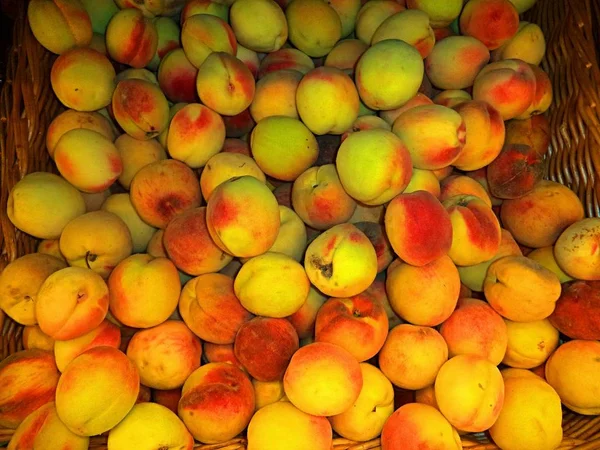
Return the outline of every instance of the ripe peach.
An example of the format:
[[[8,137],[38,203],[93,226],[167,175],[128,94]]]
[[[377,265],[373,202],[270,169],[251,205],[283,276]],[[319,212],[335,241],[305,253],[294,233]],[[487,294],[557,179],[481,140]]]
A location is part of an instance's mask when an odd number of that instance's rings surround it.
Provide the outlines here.
[[[547,122],[547,119],[540,115],[548,110],[552,103],[553,97],[553,90],[552,83],[547,73],[538,67],[533,65],[530,65],[536,80],[536,88],[533,101],[527,110],[522,114],[516,117],[516,119],[525,120],[534,117],[540,118],[542,122]],[[544,154],[547,150],[548,145],[545,145]]]
[[[505,365],[516,368],[528,369],[532,369],[543,364],[559,345],[559,332],[551,323],[548,319],[530,322],[516,322],[505,319],[508,341],[506,352],[502,361]]]
[[[255,161],[247,155],[227,152],[220,152],[211,157],[207,162],[200,178],[200,184],[203,196],[208,201],[215,188],[223,182],[239,176],[252,176],[263,182],[267,182],[265,176]]]
[[[400,107],[389,110],[382,110],[378,112],[379,116],[387,122],[391,127],[399,115],[413,108],[418,106],[429,105],[434,104],[432,100],[424,94],[419,92]],[[385,1],[387,0],[380,0]]]
[[[451,0],[440,4],[440,3],[435,0],[407,0],[407,7],[413,9],[418,9],[428,14],[431,21],[431,26],[438,29],[449,26],[459,16],[463,6],[463,2],[460,0]]]
[[[378,223],[365,221],[363,222],[355,222],[354,225],[368,237],[376,252],[377,259],[378,263],[377,268],[377,273],[380,273],[386,270],[394,258],[394,254],[386,233],[384,227]]]
[[[181,43],[186,56],[193,66],[199,69],[206,60],[209,55],[214,52],[223,52],[235,56],[237,49],[237,42],[233,31],[229,24],[224,20],[214,15],[206,14],[198,14],[190,17],[183,23],[181,31]]]
[[[340,17],[334,8],[328,4],[317,0],[300,0],[302,1],[290,3],[285,12],[289,29],[288,28],[290,42],[297,48],[309,56],[316,58],[324,56],[329,53],[342,36],[342,23]]]
[[[578,221],[567,227],[562,233],[557,240],[554,247],[554,255],[559,266],[563,270],[572,277],[582,280],[600,280],[600,259],[598,249],[599,243],[598,238],[600,231],[600,219],[596,218],[587,218]]]
[[[305,224],[295,212],[290,208],[285,206],[279,205],[280,219],[280,228],[275,242],[269,250],[269,252],[281,253],[299,262],[301,261],[307,246],[307,233]]]
[[[198,70],[190,61],[182,48],[177,48],[167,53],[162,59],[158,69],[158,82],[167,99],[173,102],[181,102],[192,103],[197,101],[198,94],[196,87],[196,79]]]
[[[357,62],[364,52],[368,49],[368,45],[358,39],[343,39],[337,43],[333,49],[328,53],[323,64],[328,67],[334,67],[346,72],[350,75],[353,73]]]
[[[258,77],[260,79],[269,73],[281,70],[295,70],[303,74],[315,68],[314,62],[308,55],[297,49],[293,48],[282,48],[274,52],[269,53],[261,60],[259,68]]]
[[[152,389],[152,402],[159,404],[167,408],[177,414],[178,404],[181,397],[181,388],[177,388],[169,390],[160,390]]]
[[[147,69],[143,68],[139,69],[134,68],[130,68],[122,71],[118,73],[116,79],[117,83],[123,80],[130,79],[139,79],[143,80],[148,81],[158,86],[158,81],[155,73]]]
[[[383,129],[391,132],[391,125],[384,120],[380,117],[375,115],[364,115],[357,118],[349,129],[344,132],[341,136],[341,142],[343,142],[350,134],[371,129]]]
[[[225,142],[222,149],[222,153],[239,153],[251,157],[251,153],[249,143],[241,139],[233,138],[226,138]]]
[[[451,175],[440,182],[440,195],[439,200],[443,202],[452,197],[459,195],[468,195],[475,196],[481,199],[490,207],[492,207],[492,203],[488,193],[483,186],[473,179],[463,175]]]
[[[44,239],[39,242],[37,248],[37,253],[47,254],[48,255],[53,256],[65,262],[66,262],[64,256],[60,253],[59,240],[57,239]]]
[[[130,8],[134,8],[140,10],[146,17],[153,18],[156,16],[172,16],[177,14],[182,7],[184,2],[183,0],[171,0],[164,2],[155,2],[151,0],[115,0],[115,2],[121,9]]]
[[[355,33],[357,38],[367,45],[370,45],[373,35],[377,29],[386,19],[406,8],[400,2],[391,0],[382,0],[382,2],[364,2],[356,17]]]
[[[419,191],[425,191],[433,195],[434,197],[439,199],[440,193],[440,184],[433,171],[413,168],[413,173],[410,181],[406,188],[404,189],[403,194],[410,194]]]
[[[236,38],[245,47],[256,52],[267,53],[273,52],[279,50],[284,44],[288,37],[288,24],[286,21],[286,17],[280,6],[274,0],[243,0],[232,4],[230,11],[230,22]]]
[[[600,313],[600,295],[597,289],[600,283],[596,281],[576,281],[566,285],[563,289],[554,311],[549,318],[550,322],[562,333],[572,339],[600,340],[600,326],[598,320],[598,316]]]
[[[521,21],[519,25],[517,33],[510,39],[492,53],[492,60],[495,61],[510,59],[518,59],[533,65],[539,65],[541,62],[546,50],[546,44],[543,31],[537,24]]]
[[[118,179],[119,183],[126,189],[129,189],[133,178],[141,168],[154,162],[166,159],[167,155],[163,147],[154,139],[142,141],[135,139],[127,134],[123,134],[115,140],[114,144],[119,152],[123,168],[122,172]]]
[[[298,119],[298,112],[296,108],[296,91],[302,77],[301,73],[292,69],[284,69],[269,73],[262,77],[256,84],[256,88],[254,97],[250,106],[250,112],[254,120],[258,122],[262,119],[271,116],[285,116]]]
[[[432,29],[430,25],[430,20],[428,14],[417,9],[410,9],[398,12],[384,20],[374,33],[371,40],[371,45],[387,39],[394,39],[403,41],[411,45],[417,49],[424,60],[429,55],[435,44],[435,37]]]
[[[485,44],[488,49],[493,50],[500,47],[517,33],[519,24],[519,16],[517,10],[509,0],[476,0],[465,6],[460,17],[460,29],[462,34],[475,37]]]
[[[204,358],[210,363],[225,363],[230,364],[240,369],[243,373],[247,374],[246,370],[236,357],[234,353],[234,348],[233,344],[215,344],[208,342],[204,342],[203,346],[204,348]]]
[[[451,90],[445,90],[436,95],[433,99],[433,103],[451,108],[455,108],[456,106],[462,103],[467,102],[473,100],[470,94],[464,90],[449,89]]]
[[[180,30],[179,26],[175,20],[169,17],[156,17],[153,20],[158,36],[156,52],[147,66],[151,70],[156,71],[165,55],[174,49],[180,48]]]
[[[156,53],[158,44],[158,32],[155,24],[151,19],[144,17],[143,13],[139,10],[131,8],[127,8],[116,13],[111,19],[106,30],[106,43],[108,52],[111,58],[120,63],[127,64],[135,68],[142,68],[148,65]]]
[[[46,334],[40,329],[38,325],[28,325],[23,328],[22,338],[23,346],[25,350],[35,349],[44,350],[52,352],[54,351],[55,340]]]
[[[537,262],[548,269],[555,273],[558,277],[561,283],[565,283],[573,280],[573,278],[566,274],[559,266],[554,255],[554,246],[548,246],[533,250],[527,254],[527,257]]]
[[[181,102],[180,103],[176,103],[172,105],[169,109],[169,116],[168,123],[164,130],[159,134],[157,139],[163,148],[167,151],[168,131],[170,122],[175,114],[185,106],[188,104]],[[195,76],[194,81],[195,83]]]
[[[308,296],[300,308],[296,312],[289,316],[287,318],[295,328],[300,339],[304,339],[313,336],[314,334],[316,318],[320,307],[326,302],[327,298],[315,288],[311,284]]]

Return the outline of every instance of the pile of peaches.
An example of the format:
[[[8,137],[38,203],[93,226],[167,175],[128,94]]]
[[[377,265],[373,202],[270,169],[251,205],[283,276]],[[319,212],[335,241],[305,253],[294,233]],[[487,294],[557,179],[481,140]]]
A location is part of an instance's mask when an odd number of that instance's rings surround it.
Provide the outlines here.
[[[552,101],[552,83],[540,65],[546,49],[542,29],[521,19],[536,0],[144,0],[30,0],[27,15],[35,39],[56,56],[50,75],[51,88],[64,107],[48,127],[45,144],[57,171],[26,174],[10,191],[6,214],[17,229],[40,240],[37,251],[14,260],[0,274],[0,313],[24,326],[23,349],[0,362],[0,428],[15,430],[7,449],[87,450],[92,436],[106,435],[108,450],[191,449],[196,443],[221,444],[243,436],[228,447],[252,450],[331,450],[334,436],[360,442],[379,438],[382,450],[457,449],[482,431],[502,450],[553,450],[561,444],[563,408],[585,415],[600,415],[600,218],[586,218],[579,196],[563,185],[543,179],[551,135],[546,112]]]

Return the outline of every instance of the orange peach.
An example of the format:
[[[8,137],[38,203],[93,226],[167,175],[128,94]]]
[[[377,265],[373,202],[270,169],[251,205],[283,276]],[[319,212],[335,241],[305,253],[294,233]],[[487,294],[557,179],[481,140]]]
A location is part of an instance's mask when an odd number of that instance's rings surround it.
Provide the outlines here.
[[[256,405],[255,407],[256,411],[275,402],[287,402],[287,398],[285,396],[283,385],[283,381],[279,380],[264,382],[253,379],[252,382],[254,388]]]
[[[241,138],[248,139],[248,134],[254,127],[256,125],[250,113],[250,108],[247,108],[238,114],[230,116],[228,115],[223,115],[222,118],[224,122],[226,131],[226,136],[230,138]]]
[[[186,380],[182,390],[182,395],[178,408],[178,414],[195,439],[201,442],[209,444],[225,442],[233,438],[246,428],[254,412],[255,398],[253,387],[247,376],[239,369],[229,364],[223,363],[209,363],[195,370]]]
[[[356,22],[355,33],[357,38],[367,45],[370,45],[373,35],[377,29],[386,19],[406,8],[400,2],[391,0],[383,0],[380,2],[364,2],[357,15]]]
[[[294,260],[300,262],[302,259],[307,246],[307,232],[305,224],[299,216],[289,207],[279,205],[280,219],[280,228],[275,242],[269,250],[269,252],[281,253],[292,258]]]
[[[289,29],[289,40],[294,46],[309,56],[316,58],[324,56],[329,53],[342,36],[342,23],[340,17],[334,8],[327,3],[317,0],[301,0],[298,2],[292,2],[286,9],[285,13]]]
[[[403,41],[415,47],[419,52],[424,60],[431,52],[435,43],[435,37],[432,29],[430,25],[430,20],[428,14],[418,9],[408,9],[403,11],[398,12],[384,20],[374,33],[371,40],[371,45],[387,39],[394,39]]]
[[[598,252],[599,244],[598,238],[600,231],[600,219],[596,218],[587,218],[578,221],[566,228],[558,238],[554,247],[554,255],[560,268],[570,276],[582,280],[600,280],[600,253]]]
[[[177,48],[167,53],[162,59],[158,69],[157,79],[160,87],[167,99],[173,102],[184,102],[189,103],[196,102],[198,96],[196,86],[196,79],[198,70],[190,61],[182,48]]]
[[[464,90],[449,89],[451,90],[445,90],[436,95],[433,99],[433,103],[451,108],[455,108],[455,106],[465,102],[471,101],[472,99],[471,95]]]
[[[214,52],[224,52],[230,55],[235,56],[237,49],[237,42],[233,31],[229,24],[224,20],[214,15],[206,14],[198,14],[190,17],[183,23],[181,31],[181,43],[186,56],[192,65],[198,68],[204,63],[209,55]]]
[[[281,70],[295,70],[303,74],[315,68],[314,61],[307,55],[298,49],[292,48],[281,48],[281,49],[271,53],[269,53],[261,60],[258,75],[258,79],[262,78],[269,73]]]
[[[322,294],[315,288],[311,285],[307,298],[299,310],[287,317],[296,330],[297,333],[300,339],[304,339],[314,335],[316,318],[319,310],[323,304],[327,301],[327,297]]]
[[[492,202],[486,190],[478,182],[471,178],[463,175],[451,175],[440,182],[440,195],[439,200],[443,202],[452,197],[459,195],[469,195],[477,197],[484,201],[489,207],[492,207]]]
[[[284,44],[288,37],[288,24],[286,21],[286,17],[280,6],[274,0],[242,0],[236,2],[231,6],[230,13],[230,22],[233,30],[238,41],[247,48],[257,52],[268,53],[279,50]]]
[[[424,388],[415,391],[415,402],[425,404],[433,407],[439,410],[435,396],[435,389],[433,384]]]
[[[475,0],[466,5],[461,14],[460,19],[460,29],[462,34],[474,37],[480,40],[488,49],[493,50],[500,47],[517,33],[519,25],[519,14],[513,4],[508,0]]]
[[[234,348],[233,344],[215,344],[208,342],[204,342],[204,358],[210,363],[225,363],[230,364],[240,369],[245,373],[247,373],[244,367],[237,358],[234,353]]]
[[[337,43],[333,49],[326,56],[324,63],[325,66],[337,68],[351,74],[353,73],[357,62],[364,52],[368,49],[368,45],[358,39],[343,39]]]
[[[391,127],[399,115],[417,106],[430,105],[434,102],[424,94],[419,91],[415,96],[408,100],[405,104],[400,107],[389,110],[383,110],[379,111],[379,116],[387,122]],[[386,0],[379,0],[382,1],[388,1]]]
[[[26,350],[34,349],[38,349],[53,352],[56,341],[41,330],[38,325],[24,326],[22,336],[23,348]]]
[[[155,23],[150,19],[144,16],[140,10],[128,8],[118,12],[113,16],[108,24],[106,31],[106,42],[108,53],[112,59],[120,63],[127,64],[135,68],[141,68],[148,65],[156,53],[158,44],[158,33]]]
[[[250,106],[250,112],[253,119],[257,122],[264,118],[271,116],[285,116],[298,119],[298,112],[296,106],[296,94],[297,88],[303,75],[298,71],[290,69],[284,69],[269,73],[262,77],[256,84],[256,88],[254,97]]]
[[[181,388],[177,388],[169,390],[162,390],[152,389],[152,402],[159,404],[167,408],[177,414],[178,404],[181,397]]]
[[[119,183],[126,189],[129,189],[134,176],[143,167],[154,162],[166,159],[167,155],[163,147],[154,139],[142,141],[135,139],[127,134],[123,134],[115,140],[114,144],[119,152],[123,168],[122,172],[118,179]]]
[[[516,322],[505,319],[508,341],[506,352],[502,361],[506,365],[510,367],[526,369],[532,369],[543,364],[559,345],[559,332],[552,324],[550,320],[546,319],[530,322]]]

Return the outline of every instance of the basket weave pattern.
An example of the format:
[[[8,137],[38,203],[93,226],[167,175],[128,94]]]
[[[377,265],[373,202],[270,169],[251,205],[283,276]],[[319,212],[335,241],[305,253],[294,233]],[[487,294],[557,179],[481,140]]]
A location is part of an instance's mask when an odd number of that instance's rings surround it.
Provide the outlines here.
[[[543,30],[547,41],[547,53],[541,67],[549,74],[554,90],[554,101],[548,113],[552,132],[551,146],[547,158],[547,178],[562,183],[577,193],[584,205],[587,217],[600,217],[600,74],[598,54],[600,47],[600,0],[538,0],[537,5],[527,15],[526,20],[539,24]],[[52,119],[63,109],[52,91],[49,80],[49,72],[55,57],[43,48],[33,36],[28,25],[24,6],[27,2],[22,2],[13,33],[13,46],[8,55],[6,81],[0,96],[0,271],[11,261],[36,249],[37,240],[15,229],[5,213],[9,191],[25,174],[38,171],[57,172],[45,147],[45,133]],[[600,450],[600,416],[581,416],[566,410],[563,423],[564,439],[559,449]],[[0,360],[22,349],[22,326],[7,318],[0,318]],[[381,450],[379,438],[369,442],[359,443],[339,438],[333,442],[333,450]],[[492,450],[498,448],[482,434],[463,436],[463,447],[472,450]],[[246,439],[241,437],[225,443],[212,445],[195,445],[202,450],[246,450]],[[106,450],[106,435],[91,438],[90,449]],[[15,430],[0,430],[0,445],[9,440]]]

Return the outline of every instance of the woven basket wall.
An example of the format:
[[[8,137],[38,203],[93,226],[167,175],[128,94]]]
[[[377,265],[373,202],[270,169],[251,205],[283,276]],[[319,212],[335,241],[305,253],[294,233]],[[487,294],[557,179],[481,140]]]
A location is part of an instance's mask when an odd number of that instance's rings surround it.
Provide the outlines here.
[[[552,132],[551,148],[548,154],[547,178],[561,183],[572,189],[582,200],[588,217],[600,217],[600,73],[598,56],[600,51],[600,0],[538,0],[537,4],[525,19],[540,25],[547,38],[547,53],[541,67],[550,75],[554,90],[554,102],[548,113]],[[37,240],[15,229],[5,214],[9,190],[26,174],[37,171],[56,171],[45,147],[45,133],[50,122],[62,108],[52,91],[49,79],[50,68],[55,58],[37,42],[30,31],[25,12],[27,1],[20,3],[13,36],[13,46],[9,53],[4,86],[0,96],[0,271],[12,260],[36,250]],[[560,449],[595,450],[600,449],[600,417],[582,416],[565,411],[564,420],[564,439]],[[22,349],[22,327],[8,318],[0,319],[0,360]],[[338,450],[381,449],[379,439],[364,443],[357,443],[342,439],[335,439],[333,449]],[[463,446],[472,450],[497,449],[484,435],[463,436]],[[246,449],[245,439],[241,437],[227,443],[215,445],[196,445],[201,450],[218,449],[225,450]],[[91,439],[90,449],[106,449],[106,436],[98,436]],[[9,440],[14,430],[0,430],[0,445]]]

